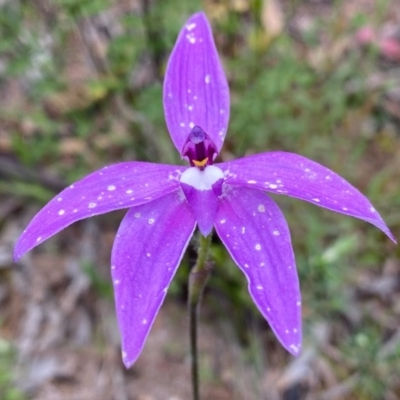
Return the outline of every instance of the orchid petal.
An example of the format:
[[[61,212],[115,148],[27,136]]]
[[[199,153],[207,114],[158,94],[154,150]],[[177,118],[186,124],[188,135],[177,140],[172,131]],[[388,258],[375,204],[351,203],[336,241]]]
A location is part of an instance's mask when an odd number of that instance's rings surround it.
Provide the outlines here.
[[[225,163],[217,164],[225,173],[227,183],[260,189],[278,194],[283,194],[304,200],[333,211],[361,219],[374,225],[384,232],[392,241],[396,242],[393,236],[383,220],[367,198],[349,183],[336,173],[321,165],[297,154],[282,152],[268,152],[247,157]]]
[[[248,289],[253,300],[259,310],[269,323],[272,329],[283,346],[293,355],[299,355],[302,340],[301,325],[301,297],[298,278],[289,230],[285,218],[275,202],[264,193],[257,190],[232,186],[228,188],[228,194],[222,197],[219,206],[215,227],[219,236],[235,262],[245,275],[248,281]]]
[[[182,188],[186,198],[197,221],[199,229],[203,236],[206,237],[211,231],[213,227],[216,214],[218,206],[218,198],[215,193],[211,190],[207,190],[201,191],[197,190],[190,185],[182,184]]]
[[[212,230],[218,206],[218,196],[222,193],[223,173],[220,169],[212,165],[213,166],[207,166],[203,171],[195,167],[189,168],[182,174],[180,179],[182,189],[196,219],[198,223],[199,229],[203,236],[207,236]]]
[[[230,108],[229,87],[219,59],[208,20],[204,13],[197,13],[190,17],[181,30],[178,38],[169,60],[165,76],[163,97],[166,122],[172,139],[178,151],[181,152],[191,129],[196,125],[201,127],[211,138],[219,151],[222,146],[228,125]]]
[[[20,237],[15,247],[14,256],[16,261],[26,252],[76,221],[92,216],[123,208],[127,208],[151,201],[179,189],[179,176],[185,169],[184,167],[140,162],[125,162],[105,167],[91,174],[71,185],[51,200],[33,219]]]
[[[128,368],[134,363],[140,354],[152,325],[162,304],[171,281],[179,265],[195,227],[195,221],[183,196],[177,192],[167,195],[154,201],[135,207],[128,211],[119,228],[114,244],[112,254],[112,273],[117,317],[122,339],[122,354],[124,363]]]

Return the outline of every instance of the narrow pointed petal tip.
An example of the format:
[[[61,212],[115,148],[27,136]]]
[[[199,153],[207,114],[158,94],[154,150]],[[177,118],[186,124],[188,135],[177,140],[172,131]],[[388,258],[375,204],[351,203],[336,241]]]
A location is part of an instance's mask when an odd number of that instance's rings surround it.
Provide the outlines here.
[[[111,271],[114,289],[115,305],[122,345],[122,357],[124,365],[128,368],[133,365],[141,353],[148,335],[166,295],[168,289],[182,258],[195,228],[196,222],[186,201],[182,196],[179,190],[154,201],[130,209],[123,220],[117,233],[112,252],[112,264]]]
[[[151,201],[179,189],[179,177],[186,168],[177,166],[139,162],[125,162],[108,166],[89,175],[68,187],[54,198],[38,212],[18,239],[14,249],[14,260],[16,261],[25,253],[55,234],[78,220],[120,209],[128,208]]]
[[[229,194],[222,198],[218,210],[215,226],[217,233],[235,262],[247,278],[249,292],[255,304],[268,323],[283,347],[296,357],[300,354],[302,343],[301,312],[301,296],[299,283],[291,241],[289,229],[283,215],[275,202],[263,192],[249,188],[233,186],[228,189]]]
[[[285,195],[297,198],[327,209],[363,220],[372,224],[386,234],[393,242],[398,243],[379,214],[368,199],[357,189],[340,176],[331,170],[315,162],[297,154],[284,152],[269,152],[254,155],[229,162],[215,165],[225,171],[228,183],[264,190],[272,193]]]
[[[186,22],[180,32],[167,66],[164,83],[163,98],[165,117],[167,126],[172,139],[178,151],[181,152],[191,129],[196,125],[202,128],[210,137],[219,151],[222,146],[227,131],[230,109],[229,87],[215,45],[210,25],[204,13],[198,13],[191,16]]]

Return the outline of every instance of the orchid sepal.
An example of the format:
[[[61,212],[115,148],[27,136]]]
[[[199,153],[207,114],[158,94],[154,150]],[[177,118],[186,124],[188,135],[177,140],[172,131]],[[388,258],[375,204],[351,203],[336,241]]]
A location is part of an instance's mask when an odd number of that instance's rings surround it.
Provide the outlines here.
[[[124,218],[117,233],[113,247],[111,261],[111,268],[114,290],[116,313],[122,340],[122,357],[127,369],[136,361],[142,350],[147,337],[165,297],[171,281],[180,263],[194,230],[196,222],[185,199],[177,191],[151,202],[131,208]]]
[[[120,209],[133,207],[151,201],[175,191],[179,188],[179,178],[186,168],[181,166],[157,164],[142,162],[124,162],[105,167],[90,174],[69,186],[47,203],[35,216],[19,238],[14,249],[14,259],[17,260],[25,253],[73,223],[82,219]]]
[[[188,19],[180,32],[168,63],[164,81],[163,95],[164,111],[167,126],[172,139],[178,151],[181,152],[191,129],[198,125],[211,137],[219,152],[223,144],[227,130],[229,119],[230,105],[229,88],[215,45],[210,25],[204,13],[200,12],[193,15]]]
[[[279,208],[271,198],[263,192],[255,189],[235,186],[229,189],[228,194],[220,202],[215,225],[217,233],[235,262],[247,278],[249,292],[256,306],[267,321],[283,346],[293,355],[299,355],[302,346],[301,313],[301,297],[299,283],[289,230],[285,219]]]
[[[396,240],[382,218],[368,199],[357,189],[336,173],[318,163],[297,154],[286,152],[266,152],[215,165],[224,171],[226,177],[225,182],[229,184],[254,188],[273,193],[297,198],[327,209],[363,220],[374,225],[386,234],[396,244]]]

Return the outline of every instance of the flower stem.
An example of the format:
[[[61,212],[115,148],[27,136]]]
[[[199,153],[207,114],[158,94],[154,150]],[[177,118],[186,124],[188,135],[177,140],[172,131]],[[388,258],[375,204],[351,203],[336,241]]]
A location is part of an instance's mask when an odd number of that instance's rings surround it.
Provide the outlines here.
[[[198,257],[196,264],[192,269],[189,276],[189,289],[188,302],[189,314],[190,336],[191,364],[192,391],[193,395],[193,400],[200,400],[199,389],[198,351],[197,340],[197,331],[199,308],[202,293],[204,289],[208,277],[211,270],[211,266],[207,261],[207,256],[211,241],[212,233],[205,237],[200,234],[199,243]]]

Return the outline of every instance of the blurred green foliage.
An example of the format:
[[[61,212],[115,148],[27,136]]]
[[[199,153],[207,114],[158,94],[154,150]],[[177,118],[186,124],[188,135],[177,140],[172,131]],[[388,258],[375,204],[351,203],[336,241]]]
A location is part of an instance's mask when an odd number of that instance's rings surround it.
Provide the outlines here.
[[[15,357],[16,355],[15,350],[10,342],[0,337],[0,398],[3,400],[23,400],[26,398],[21,391],[14,387],[15,373],[13,366],[15,362]]]
[[[39,17],[40,11],[33,2],[19,1],[2,3],[0,10],[0,52],[4,65],[0,74],[0,83],[17,77],[23,81],[26,98],[19,109],[0,109],[0,116],[10,127],[12,153],[24,167],[49,171],[68,183],[100,166],[126,159],[150,160],[160,162],[179,162],[179,155],[173,147],[165,127],[162,104],[162,76],[168,56],[182,23],[189,13],[201,8],[201,2],[164,0],[149,8],[143,17],[131,12],[121,16],[119,33],[112,36],[95,74],[72,87],[65,70],[75,49],[68,50],[69,42],[85,19],[95,18],[111,6],[108,0],[56,0],[46,23]],[[252,30],[258,29],[262,2],[254,2],[255,15],[247,19],[232,11],[216,23],[214,32],[230,83],[232,103],[229,132],[224,150],[226,156],[236,156],[270,150],[292,151],[313,158],[338,172],[363,190],[382,213],[389,226],[399,233],[400,216],[398,212],[400,205],[399,186],[391,184],[399,175],[383,160],[372,174],[363,170],[366,154],[384,154],[383,159],[392,157],[395,148],[386,145],[386,128],[390,121],[385,113],[377,115],[373,105],[380,94],[368,89],[366,81],[376,66],[376,57],[353,49],[335,59],[327,49],[326,60],[311,62],[320,49],[319,33],[322,29],[336,41],[342,38],[334,29],[339,15],[332,15],[329,25],[317,20],[300,41],[284,32],[261,51],[251,43]],[[379,269],[389,253],[385,238],[372,227],[295,200],[275,196],[289,220],[303,293],[306,323],[334,318],[344,312],[350,300],[346,294],[355,270],[362,268]],[[258,316],[248,294],[245,280],[216,237],[212,247],[215,268],[204,300],[218,316],[229,314],[243,341],[248,342],[245,326]],[[377,400],[383,394],[385,373],[399,363],[399,351],[394,358],[377,361],[383,338],[374,322],[366,319],[362,330],[353,333],[338,344],[345,357],[354,361],[354,369],[361,377],[356,398],[368,398],[364,393],[372,393]],[[1,183],[0,192],[18,198],[35,199],[40,205],[52,196],[52,190],[34,182],[15,181],[10,185]],[[5,400],[20,399],[18,392],[9,387],[13,374],[6,366],[12,362],[8,343],[0,342],[0,394]],[[98,294],[108,299],[111,295],[111,285],[97,275],[94,266],[84,266]],[[171,294],[183,296],[190,260],[188,255],[171,288]],[[132,83],[145,59],[149,59],[149,68],[154,71],[141,82]],[[361,14],[343,34],[343,38],[366,20]],[[381,128],[371,132],[366,123]],[[312,335],[305,339],[313,343]]]

